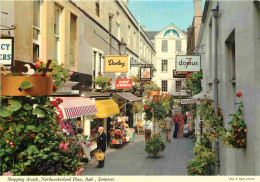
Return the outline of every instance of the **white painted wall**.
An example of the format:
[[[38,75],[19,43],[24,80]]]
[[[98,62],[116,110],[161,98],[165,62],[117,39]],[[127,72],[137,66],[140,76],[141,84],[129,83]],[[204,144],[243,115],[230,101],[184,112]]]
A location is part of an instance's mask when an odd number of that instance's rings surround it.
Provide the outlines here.
[[[181,50],[180,55],[184,55],[186,54],[187,44],[187,36],[175,26],[176,25],[171,24],[155,36],[155,40],[156,54],[156,59],[155,66],[157,70],[155,76],[154,80],[156,84],[158,84],[161,88],[161,81],[164,80],[168,80],[168,92],[164,92],[174,95],[174,94],[178,94],[180,93],[176,93],[175,82],[181,79],[177,79],[173,78],[173,71],[175,68],[175,63],[176,55],[178,55],[178,53],[176,53],[176,40],[181,40],[182,42]],[[171,35],[164,37],[164,33],[171,29],[172,29],[178,32],[180,37],[176,36],[177,35],[169,34]],[[162,40],[167,40],[168,42],[168,52],[162,52]],[[168,60],[168,71],[164,72],[162,70],[162,60],[164,59]]]

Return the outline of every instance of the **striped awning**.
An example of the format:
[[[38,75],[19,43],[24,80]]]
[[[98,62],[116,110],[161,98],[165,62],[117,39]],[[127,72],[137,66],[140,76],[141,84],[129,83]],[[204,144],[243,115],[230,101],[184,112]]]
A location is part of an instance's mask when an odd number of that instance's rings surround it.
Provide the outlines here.
[[[72,118],[80,117],[85,115],[89,115],[97,113],[97,108],[96,110],[95,102],[89,99],[90,98],[76,97],[52,97],[51,100],[54,100],[58,98],[60,98],[64,101],[56,108],[60,113],[61,117],[65,119]]]
[[[97,110],[98,111],[95,116],[99,118],[106,118],[114,115],[119,114],[120,111],[119,110],[118,104],[113,100],[109,99],[105,100],[96,100],[95,103]]]

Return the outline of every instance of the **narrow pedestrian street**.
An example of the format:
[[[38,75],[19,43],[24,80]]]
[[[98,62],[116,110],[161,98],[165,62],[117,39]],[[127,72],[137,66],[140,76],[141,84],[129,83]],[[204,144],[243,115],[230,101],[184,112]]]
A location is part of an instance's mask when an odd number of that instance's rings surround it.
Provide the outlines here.
[[[166,147],[164,151],[160,153],[159,158],[154,158],[150,157],[144,150],[145,146],[144,135],[135,135],[135,143],[129,143],[118,149],[112,148],[107,149],[106,153],[105,164],[104,168],[97,168],[97,162],[94,157],[89,165],[84,165],[84,171],[81,175],[186,175],[186,169],[189,159],[190,161],[193,157],[192,149],[196,140],[192,138],[171,139],[171,143],[166,143]],[[165,138],[165,133],[161,132],[163,138]]]

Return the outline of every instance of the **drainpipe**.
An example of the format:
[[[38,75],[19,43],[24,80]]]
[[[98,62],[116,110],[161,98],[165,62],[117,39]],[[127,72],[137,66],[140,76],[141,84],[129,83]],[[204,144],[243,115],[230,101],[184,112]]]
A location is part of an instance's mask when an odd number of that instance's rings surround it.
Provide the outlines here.
[[[213,15],[214,29],[215,27],[214,34],[214,80],[213,81],[214,85],[214,109],[215,113],[217,113],[218,101],[218,82],[219,84],[218,75],[218,38],[218,21],[219,9],[217,5],[216,9],[213,9],[211,10]],[[219,175],[220,162],[219,159],[219,136],[215,142],[214,142],[213,146],[215,151],[216,157],[215,171],[215,175]]]

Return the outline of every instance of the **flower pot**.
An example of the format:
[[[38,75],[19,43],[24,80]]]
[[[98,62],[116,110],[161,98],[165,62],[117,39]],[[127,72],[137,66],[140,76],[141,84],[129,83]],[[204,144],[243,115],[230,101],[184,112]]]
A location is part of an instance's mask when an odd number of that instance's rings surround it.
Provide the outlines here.
[[[1,79],[1,95],[4,96],[25,96],[29,95],[33,96],[44,95],[52,95],[53,78],[51,77],[43,77],[23,76],[6,76],[8,77],[2,76]],[[20,86],[24,81],[28,81],[29,82],[33,85],[31,88],[22,90],[22,91],[19,90]]]
[[[160,91],[149,91],[148,95],[149,97],[154,96],[159,96],[160,95]]]

